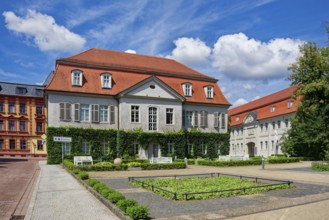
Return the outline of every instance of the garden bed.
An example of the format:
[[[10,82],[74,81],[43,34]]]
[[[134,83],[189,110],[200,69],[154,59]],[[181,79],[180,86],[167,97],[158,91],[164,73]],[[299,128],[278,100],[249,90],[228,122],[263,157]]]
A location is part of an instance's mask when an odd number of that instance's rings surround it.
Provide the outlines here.
[[[186,200],[205,199],[253,194],[265,192],[272,190],[287,189],[294,187],[291,181],[276,180],[253,177],[238,176],[216,173],[212,173],[208,174],[184,175],[147,177],[129,177],[130,183],[151,190],[155,193],[166,198],[176,200]]]

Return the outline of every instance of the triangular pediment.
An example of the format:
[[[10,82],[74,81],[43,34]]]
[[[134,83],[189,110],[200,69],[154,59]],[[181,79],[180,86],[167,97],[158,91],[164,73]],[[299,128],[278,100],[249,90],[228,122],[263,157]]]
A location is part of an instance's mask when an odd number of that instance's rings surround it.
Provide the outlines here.
[[[119,96],[140,97],[148,97],[153,98],[166,99],[179,100],[184,101],[184,97],[183,97],[158,78],[154,76],[152,76],[140,82],[119,94]]]

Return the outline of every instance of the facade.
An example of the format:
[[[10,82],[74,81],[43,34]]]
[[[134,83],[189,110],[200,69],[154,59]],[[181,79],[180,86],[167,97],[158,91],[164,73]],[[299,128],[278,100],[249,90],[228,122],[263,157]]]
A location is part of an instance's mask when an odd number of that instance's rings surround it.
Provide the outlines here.
[[[227,110],[230,104],[223,95],[217,83],[218,80],[198,72],[182,64],[170,59],[99,49],[91,49],[74,56],[57,60],[55,70],[46,81],[46,95],[49,114],[48,125],[56,127],[61,126],[71,126],[101,128],[124,129],[124,130],[141,129],[147,132],[156,132],[177,131],[181,129],[198,129],[203,132],[216,132],[223,133],[227,132]],[[158,150],[157,143],[152,143],[148,151],[139,153],[145,157],[162,155]]]
[[[265,156],[265,157],[277,154],[282,154],[281,144],[280,141],[283,135],[291,126],[291,118],[296,112],[299,101],[299,99],[295,100],[291,98],[297,87],[290,87],[280,91],[229,110],[228,113],[231,118],[230,151],[230,155],[235,156],[243,156],[247,155],[252,156]]]
[[[41,137],[45,134],[47,123],[47,110],[45,107],[44,96],[44,87],[42,86],[0,82],[0,156],[14,156],[18,155],[23,156],[46,156],[46,147]]]

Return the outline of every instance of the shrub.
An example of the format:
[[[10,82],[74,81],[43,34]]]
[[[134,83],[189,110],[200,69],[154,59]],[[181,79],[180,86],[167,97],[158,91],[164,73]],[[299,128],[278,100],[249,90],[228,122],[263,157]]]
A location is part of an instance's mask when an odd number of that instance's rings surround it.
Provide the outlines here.
[[[186,168],[186,164],[181,162],[174,162],[172,163],[155,164],[142,164],[141,167],[142,170],[154,170],[171,169],[184,169]]]
[[[97,162],[99,163],[95,163],[94,166],[111,166],[114,164],[110,162]]]
[[[261,165],[262,160],[253,159],[255,160],[244,160],[246,161],[241,160],[223,161],[206,161],[208,160],[198,161],[198,163],[199,165],[212,166],[226,167],[231,166],[240,166],[257,165]]]
[[[188,159],[187,161],[189,165],[193,165],[196,164],[196,161],[201,159]],[[174,162],[178,162],[185,163],[185,160],[183,159],[177,159],[175,160],[174,161]],[[203,160],[202,158],[201,160]]]
[[[139,162],[129,162],[128,165],[128,167],[141,167],[141,163]]]
[[[69,168],[67,169],[72,170],[77,168],[79,167],[75,166],[73,162],[69,160],[64,160],[63,163],[64,167]]]
[[[107,188],[108,188],[106,184],[101,182],[97,183],[93,186],[93,188],[94,190],[98,192],[100,192],[102,189]]]
[[[325,171],[329,171],[329,163],[312,163],[312,170]]]
[[[106,187],[102,188],[101,188],[99,192],[103,197],[107,198],[110,193],[114,193],[116,191],[107,187],[105,188]]]
[[[109,194],[107,198],[113,203],[115,204],[119,201],[125,199],[125,197],[120,193],[115,191],[115,192]]]
[[[123,159],[122,162],[123,163],[127,164],[133,162],[137,162],[142,164],[149,163],[149,160],[145,159]]]
[[[74,168],[73,171],[74,174],[77,174],[81,171],[77,168]]]
[[[96,184],[101,182],[100,181],[96,179],[88,179],[87,182],[88,185],[92,187]]]
[[[89,174],[86,172],[79,172],[78,175],[81,180],[84,180],[89,179]]]
[[[287,163],[300,162],[301,158],[299,157],[279,157],[275,158],[268,158],[268,162],[271,164]]]
[[[144,206],[137,205],[139,206],[135,206],[129,207],[127,208],[126,212],[131,218],[136,219],[146,219],[149,213],[149,211],[148,207]]]
[[[113,165],[115,164],[97,165],[100,163],[93,165],[88,165],[79,167],[80,170],[87,171],[120,171],[129,169],[127,164]],[[106,163],[108,163],[107,161]]]
[[[126,211],[128,207],[137,206],[138,204],[138,202],[132,199],[125,199],[118,201],[116,205],[117,205],[117,207],[126,213]]]

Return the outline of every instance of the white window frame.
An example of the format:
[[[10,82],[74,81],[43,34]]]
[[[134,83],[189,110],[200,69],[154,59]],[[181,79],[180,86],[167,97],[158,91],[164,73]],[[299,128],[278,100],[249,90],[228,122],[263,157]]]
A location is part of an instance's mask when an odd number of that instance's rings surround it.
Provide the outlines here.
[[[101,80],[102,88],[108,88],[108,89],[112,88],[112,75],[109,73],[103,73],[101,76]]]
[[[214,96],[214,90],[213,86],[207,86],[203,89],[205,90],[205,94],[208,99],[212,99]]]
[[[90,154],[90,146],[88,142],[83,142],[82,145],[82,153],[86,154]]]
[[[133,145],[133,154],[138,155],[139,155],[139,143],[134,142]]]
[[[270,106],[270,112],[274,112],[275,110],[275,105],[271,105],[273,106]]]
[[[190,83],[187,83],[183,84],[183,87],[184,95],[190,97],[192,96],[192,84]]]
[[[185,116],[184,114],[185,120],[185,126],[188,127],[193,127],[194,121],[194,116],[193,111],[185,111]]]
[[[291,100],[289,100],[287,104],[287,108],[290,109],[293,105],[293,101]]]
[[[166,125],[174,125],[174,109],[172,108],[166,108]],[[168,121],[168,116],[171,115],[171,123],[167,123]]]
[[[108,123],[109,121],[109,107],[106,105],[100,105],[99,111],[100,117],[99,116],[100,123]]]
[[[90,105],[88,104],[80,104],[80,121],[83,122],[89,122],[90,120],[90,115],[91,111],[90,110]]]
[[[70,143],[64,142],[63,144],[62,142],[63,150],[64,155],[70,154],[71,149],[70,148]]]
[[[103,142],[101,143],[102,145],[102,152],[103,156],[107,155],[109,151],[107,144],[107,142]]]
[[[140,106],[138,105],[131,105],[130,110],[130,122],[133,123],[140,123]]]
[[[83,72],[79,70],[73,70],[71,74],[72,74],[72,85],[75,86],[82,86],[82,84]]]
[[[169,141],[167,145],[168,149],[168,154],[172,154],[173,153],[175,149],[174,148],[174,144],[170,142]]]
[[[158,129],[158,108],[153,106],[149,106],[151,107],[148,107],[148,130],[151,131],[157,131]],[[152,112],[151,110],[152,108]],[[155,115],[154,113],[155,111]]]

